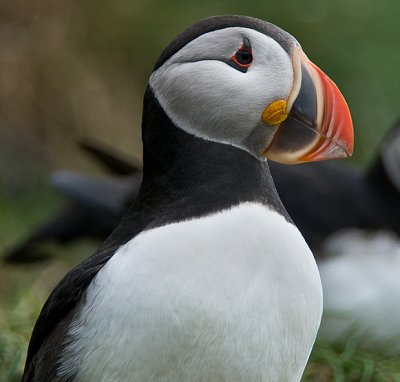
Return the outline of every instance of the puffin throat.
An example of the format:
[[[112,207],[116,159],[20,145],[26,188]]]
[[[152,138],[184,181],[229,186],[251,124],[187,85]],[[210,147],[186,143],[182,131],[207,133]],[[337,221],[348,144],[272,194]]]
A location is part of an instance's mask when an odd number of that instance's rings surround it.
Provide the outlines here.
[[[145,196],[147,201],[152,201],[152,208],[161,209],[175,210],[172,215],[186,216],[199,216],[219,211],[244,202],[258,202],[270,206],[282,214],[289,221],[291,221],[279,198],[266,161],[260,160],[244,150],[225,144],[213,142],[196,137],[175,126],[160,105],[152,90],[148,87],[145,94],[142,125],[143,147],[143,182],[139,193],[138,200]]]

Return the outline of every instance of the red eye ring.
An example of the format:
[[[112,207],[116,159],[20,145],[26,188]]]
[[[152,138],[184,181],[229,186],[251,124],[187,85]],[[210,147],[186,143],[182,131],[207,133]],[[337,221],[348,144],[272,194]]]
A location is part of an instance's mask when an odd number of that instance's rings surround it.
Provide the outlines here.
[[[247,69],[251,64],[253,60],[252,50],[247,47],[242,47],[231,57],[231,61],[233,62],[241,68],[243,69]]]

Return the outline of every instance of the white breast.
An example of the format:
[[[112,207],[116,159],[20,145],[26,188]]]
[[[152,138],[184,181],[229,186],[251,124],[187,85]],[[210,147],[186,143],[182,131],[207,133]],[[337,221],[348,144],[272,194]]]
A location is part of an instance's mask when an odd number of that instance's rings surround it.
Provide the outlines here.
[[[299,231],[279,214],[261,205],[247,203],[210,216],[156,228],[142,233],[120,248],[94,279],[69,331],[69,343],[60,362],[59,374],[65,376],[78,372],[75,381],[122,381],[214,381],[299,381],[317,333],[322,309],[322,294],[319,276],[314,259]]]

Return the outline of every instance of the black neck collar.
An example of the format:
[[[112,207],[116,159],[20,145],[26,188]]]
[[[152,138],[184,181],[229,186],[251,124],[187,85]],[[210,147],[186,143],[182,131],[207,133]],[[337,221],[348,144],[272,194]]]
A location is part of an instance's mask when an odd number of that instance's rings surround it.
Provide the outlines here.
[[[246,202],[257,202],[268,206],[283,215],[287,220],[291,221],[278,196],[266,161],[261,161],[241,149],[229,145],[211,142],[191,135],[176,127],[165,113],[149,87],[145,94],[142,126],[143,146],[143,180],[138,197],[120,224],[106,242],[122,245],[141,231],[169,223],[206,215]]]

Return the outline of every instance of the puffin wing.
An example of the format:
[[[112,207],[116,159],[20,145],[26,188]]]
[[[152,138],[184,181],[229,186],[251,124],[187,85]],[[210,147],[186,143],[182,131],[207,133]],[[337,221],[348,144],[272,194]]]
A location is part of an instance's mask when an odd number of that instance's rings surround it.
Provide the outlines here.
[[[56,374],[58,365],[57,361],[64,344],[61,339],[68,329],[70,322],[74,315],[76,308],[90,283],[99,271],[114,254],[119,245],[109,245],[100,249],[95,255],[90,257],[84,261],[78,266],[69,272],[53,291],[44,306],[35,325],[28,350],[27,358],[22,382],[42,382],[46,381],[63,382],[71,379],[60,379]]]

